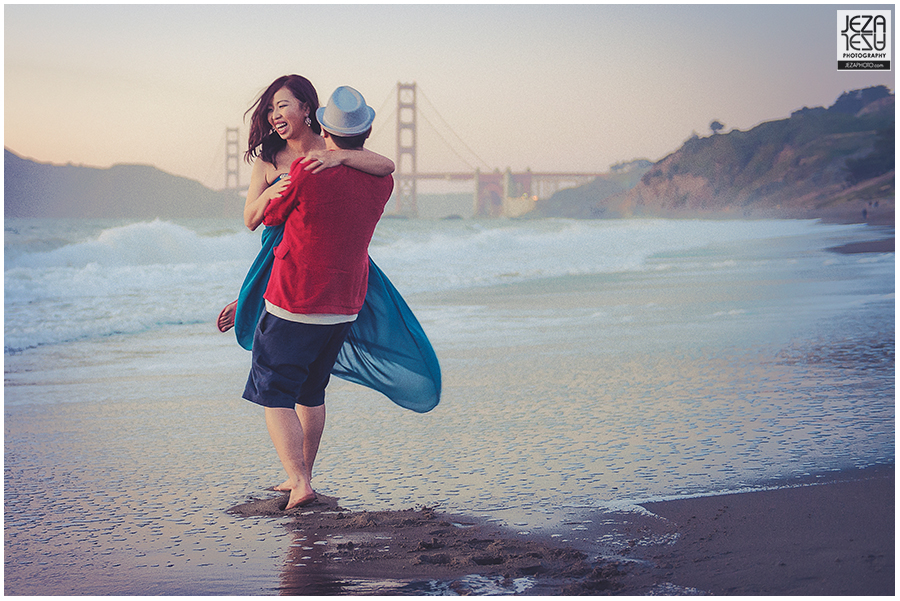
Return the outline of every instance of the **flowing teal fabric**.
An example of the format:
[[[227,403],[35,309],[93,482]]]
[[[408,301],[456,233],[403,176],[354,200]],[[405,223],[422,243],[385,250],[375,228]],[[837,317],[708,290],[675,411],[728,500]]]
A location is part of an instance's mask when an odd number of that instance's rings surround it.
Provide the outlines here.
[[[438,404],[441,391],[441,376],[439,362],[429,340],[408,305],[386,276],[369,257],[368,289],[364,304],[339,354],[332,372],[335,376],[373,389],[383,394],[399,406],[420,413],[428,412]],[[283,226],[265,227],[262,236],[262,248],[246,277],[239,296],[235,318],[235,331],[239,344],[251,351],[254,332],[260,316],[265,307],[264,295],[274,260],[273,249],[282,240]]]
[[[264,295],[274,261],[274,249],[281,241],[283,234],[283,226],[264,227],[261,239],[262,248],[250,268],[246,276],[239,295],[236,309],[234,330],[239,344],[246,350],[251,350],[255,330],[260,317],[265,307]]]

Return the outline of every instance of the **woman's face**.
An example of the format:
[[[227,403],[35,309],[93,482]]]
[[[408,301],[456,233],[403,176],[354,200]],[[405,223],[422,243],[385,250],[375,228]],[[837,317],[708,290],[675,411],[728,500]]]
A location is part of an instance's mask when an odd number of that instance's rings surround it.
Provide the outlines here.
[[[287,87],[283,87],[273,95],[272,102],[268,110],[268,120],[270,124],[282,139],[288,139],[299,135],[305,124],[305,120],[309,113],[307,105],[299,101]]]

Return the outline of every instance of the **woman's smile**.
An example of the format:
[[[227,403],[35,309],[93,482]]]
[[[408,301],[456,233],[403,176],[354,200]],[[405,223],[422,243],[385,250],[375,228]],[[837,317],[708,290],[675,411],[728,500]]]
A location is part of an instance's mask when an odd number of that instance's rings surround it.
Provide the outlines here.
[[[269,111],[269,121],[273,128],[282,138],[287,139],[293,135],[298,134],[301,130],[300,124],[304,122],[306,116],[303,112],[304,107],[288,88],[285,87],[274,94]]]

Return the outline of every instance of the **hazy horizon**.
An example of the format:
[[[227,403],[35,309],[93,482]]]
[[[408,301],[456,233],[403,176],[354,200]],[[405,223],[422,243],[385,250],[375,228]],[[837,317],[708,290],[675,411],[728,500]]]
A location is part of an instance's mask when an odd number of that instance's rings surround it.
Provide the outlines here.
[[[241,127],[240,152],[246,145],[244,114],[262,89],[278,75],[297,72],[312,80],[324,105],[334,87],[347,84],[359,89],[378,113],[368,147],[395,159],[396,84],[416,82],[419,92],[419,171],[506,170],[605,172],[614,163],[641,158],[655,161],[675,150],[693,134],[708,135],[710,121],[719,120],[727,130],[747,130],[762,122],[785,118],[799,108],[831,105],[843,92],[882,84],[894,90],[893,72],[838,72],[835,67],[836,11],[854,5],[656,5],[173,5],[5,5],[5,148],[39,162],[105,167],[115,164],[148,164],[218,189],[224,185],[225,128]],[[247,183],[249,167],[242,166],[242,185]]]

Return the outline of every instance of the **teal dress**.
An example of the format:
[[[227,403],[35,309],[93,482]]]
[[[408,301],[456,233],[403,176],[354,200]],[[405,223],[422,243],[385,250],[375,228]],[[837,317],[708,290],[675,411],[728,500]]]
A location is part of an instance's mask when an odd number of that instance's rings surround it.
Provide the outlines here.
[[[436,355],[420,324],[398,291],[370,257],[369,262],[368,289],[364,304],[339,354],[332,372],[334,376],[371,388],[383,394],[399,406],[420,413],[428,412],[438,404],[441,391],[441,373]],[[235,317],[235,334],[240,345],[247,350],[251,349],[256,326],[265,307],[264,295],[274,260],[274,248],[280,243],[283,233],[283,226],[265,227],[262,236],[262,247],[246,276],[238,299]]]

